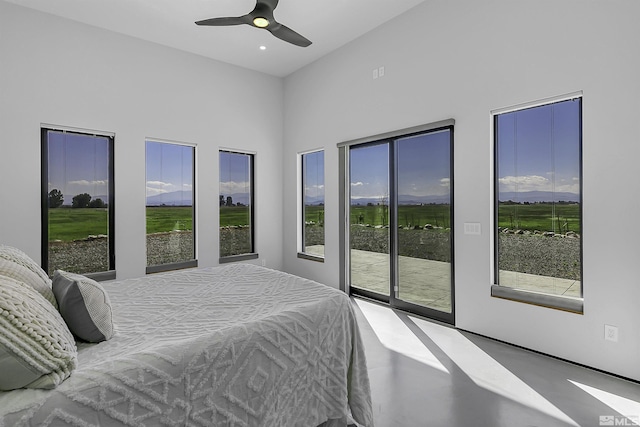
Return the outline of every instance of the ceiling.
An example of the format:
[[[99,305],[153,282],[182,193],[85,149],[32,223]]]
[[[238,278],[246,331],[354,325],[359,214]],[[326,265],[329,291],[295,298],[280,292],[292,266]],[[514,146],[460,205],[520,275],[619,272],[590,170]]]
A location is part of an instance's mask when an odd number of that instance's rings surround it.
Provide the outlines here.
[[[312,45],[305,48],[292,45],[274,37],[267,31],[245,25],[226,27],[206,27],[194,25],[195,21],[216,17],[245,15],[254,8],[256,0],[11,0],[4,1],[31,8],[127,35],[280,77],[286,76],[423,2],[425,0],[281,0],[274,12],[275,19],[312,41]],[[260,50],[259,46],[265,46],[266,50]]]

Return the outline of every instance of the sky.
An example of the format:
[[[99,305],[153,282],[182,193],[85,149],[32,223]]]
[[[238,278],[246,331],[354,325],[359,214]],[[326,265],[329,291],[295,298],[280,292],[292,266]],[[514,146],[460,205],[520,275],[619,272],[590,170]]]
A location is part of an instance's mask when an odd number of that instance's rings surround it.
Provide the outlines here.
[[[398,139],[396,143],[398,178],[398,195],[408,195],[417,197],[432,196],[447,196],[450,192],[450,130],[445,130]],[[389,196],[389,145],[384,143],[353,148],[350,151],[350,161],[351,195],[352,199],[365,198],[383,198]]]
[[[580,101],[568,100],[552,104],[502,114],[497,117],[499,192],[547,191],[580,193]],[[108,196],[108,150],[109,139],[105,137],[48,131],[49,189],[59,189],[65,196],[65,205],[72,201],[66,199],[81,193],[88,193],[94,198]],[[449,194],[450,175],[449,131],[445,130],[404,138],[397,140],[398,195],[422,196],[440,196]],[[193,146],[148,141],[146,145],[146,197],[181,191],[191,191],[193,182]],[[350,155],[351,198],[389,198],[389,149],[387,143],[351,148]],[[220,152],[220,195],[250,194],[250,156],[238,153]],[[318,152],[305,154],[305,194],[311,198],[324,197],[324,153]]]
[[[169,195],[169,193],[181,192],[191,192],[193,189],[193,163],[194,147],[184,145],[151,141],[146,141],[146,195],[147,197],[165,194],[173,200],[175,200],[175,195]],[[185,204],[190,204],[192,200],[190,196],[184,195]]]
[[[303,168],[305,192],[305,204],[311,204],[324,203],[324,151],[318,151],[316,152],[308,153],[303,155]]]
[[[227,196],[234,194],[240,194],[244,195],[242,202],[246,204],[250,201],[249,197],[251,190],[250,186],[251,176],[251,155],[221,151],[220,154],[220,195]]]
[[[48,135],[49,181],[49,190],[59,189],[65,197],[64,204],[71,204],[71,198],[77,194],[88,193],[94,199],[98,197],[108,197],[108,172],[109,138],[105,137],[50,131]],[[146,197],[165,195],[174,203],[177,196],[183,198],[186,204],[191,204],[191,196],[180,192],[191,192],[193,188],[193,163],[194,150],[192,146],[152,141],[146,141]],[[250,194],[250,169],[249,156],[244,154],[220,152],[220,194]]]
[[[547,191],[580,193],[580,100],[568,100],[560,102],[499,115],[497,120],[499,192]]]
[[[109,153],[109,138],[105,137],[86,135],[56,131],[48,131],[48,183],[49,191],[56,189],[62,192],[65,197],[64,204],[69,206],[72,202],[72,197],[79,194],[86,193],[90,194],[92,198],[103,197],[107,198],[104,202],[108,202],[108,175]]]

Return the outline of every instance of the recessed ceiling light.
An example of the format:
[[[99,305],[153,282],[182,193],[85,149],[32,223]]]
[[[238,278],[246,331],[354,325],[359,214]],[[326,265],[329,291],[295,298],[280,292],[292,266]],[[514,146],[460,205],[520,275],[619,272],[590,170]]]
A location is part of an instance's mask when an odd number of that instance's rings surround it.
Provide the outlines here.
[[[262,45],[259,47],[259,49],[264,51],[265,49],[266,51],[266,46]]]
[[[265,28],[269,25],[269,21],[266,19],[262,17],[256,17],[255,19],[254,17],[253,24],[257,27],[261,28]]]

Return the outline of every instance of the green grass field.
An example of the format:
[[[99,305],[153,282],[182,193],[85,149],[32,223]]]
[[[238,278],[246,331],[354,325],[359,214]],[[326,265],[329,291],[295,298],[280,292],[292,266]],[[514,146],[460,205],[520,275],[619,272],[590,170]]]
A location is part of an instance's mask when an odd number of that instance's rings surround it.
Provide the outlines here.
[[[220,226],[228,226],[249,225],[250,221],[249,208],[248,206],[220,206]]]
[[[166,232],[174,230],[193,230],[192,214],[193,210],[192,207],[176,207],[172,206],[168,207],[146,207],[146,224],[147,234],[162,232]]]
[[[499,209],[499,226],[512,229],[548,231],[564,233],[570,230],[580,234],[580,204],[562,204],[538,203],[529,205],[519,204],[500,204]],[[451,227],[449,217],[450,205],[438,204],[434,205],[402,205],[398,207],[398,226],[423,226],[427,224],[447,228]],[[388,208],[381,206],[356,206],[351,206],[351,224],[388,225]],[[313,217],[313,207],[307,207],[307,220]]]
[[[90,235],[107,234],[107,209],[86,209],[58,208],[49,210],[49,240],[71,241],[85,239]],[[146,207],[147,216],[146,227],[147,234],[177,230],[193,230],[192,207]],[[220,207],[221,226],[245,225],[249,224],[249,214],[248,207]]]
[[[422,226],[429,224],[439,227],[450,228],[450,205],[440,204],[434,205],[402,205],[398,207],[398,225],[407,227],[412,226]],[[352,205],[351,208],[350,218],[351,224],[388,225],[388,207],[376,205],[372,206],[366,206]]]
[[[61,208],[49,209],[49,240],[72,241],[74,240],[85,239],[90,235],[94,235],[107,234],[108,223],[107,222],[107,209],[103,208],[89,208],[83,209]]]
[[[501,204],[499,208],[499,226],[515,229],[563,232],[572,231],[580,233],[580,206],[576,204],[555,204],[540,203],[528,205],[509,205]],[[83,239],[90,235],[107,234],[107,209],[99,208],[93,209],[89,208],[83,209],[59,208],[49,210],[49,240],[69,241]],[[174,230],[193,230],[192,207],[147,207],[147,234]],[[401,205],[398,210],[398,222],[400,226],[423,226],[427,224],[447,228],[451,226],[449,219],[450,205]],[[387,225],[389,208],[381,206],[356,206],[351,206],[351,224]],[[249,208],[245,206],[237,207],[224,207],[220,208],[220,226],[249,225]],[[305,210],[305,221],[317,223],[324,220],[324,206],[308,206]]]
[[[509,204],[500,204],[499,209],[499,226],[514,229],[528,230],[531,231],[538,230],[543,232],[548,231],[553,231],[559,233],[565,233],[569,231],[580,233],[580,204],[562,204],[538,203],[529,205]]]

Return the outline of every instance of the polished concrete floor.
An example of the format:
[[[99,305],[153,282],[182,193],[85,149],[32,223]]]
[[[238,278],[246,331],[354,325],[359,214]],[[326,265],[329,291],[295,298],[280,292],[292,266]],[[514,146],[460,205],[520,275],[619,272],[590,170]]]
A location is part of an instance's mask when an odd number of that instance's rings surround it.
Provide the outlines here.
[[[507,427],[530,426],[548,427],[563,426],[640,425],[640,385],[602,373],[461,331],[360,299],[354,299],[354,305],[365,347],[371,384],[375,423],[377,427],[416,427],[420,426],[465,427]]]

